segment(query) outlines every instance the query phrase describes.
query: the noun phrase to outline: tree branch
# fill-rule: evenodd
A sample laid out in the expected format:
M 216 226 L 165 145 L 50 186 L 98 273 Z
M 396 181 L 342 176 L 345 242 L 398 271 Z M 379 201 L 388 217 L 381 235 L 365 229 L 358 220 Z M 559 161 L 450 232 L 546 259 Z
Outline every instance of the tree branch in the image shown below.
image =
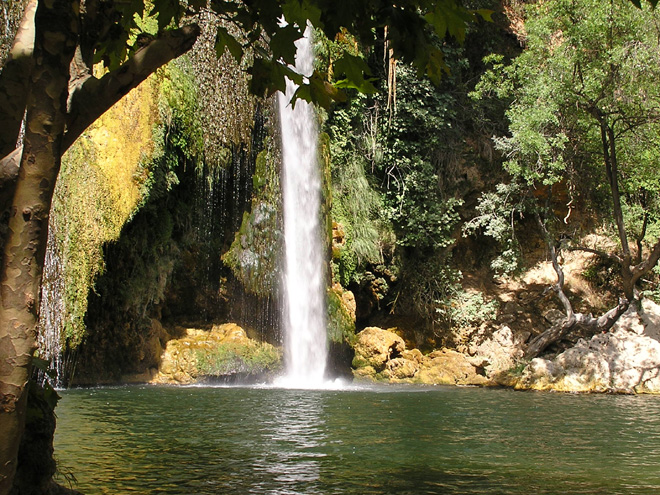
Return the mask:
M 131 90 L 136 87 L 158 68 L 188 51 L 194 44 L 200 32 L 198 25 L 192 24 L 176 30 L 166 32 L 140 49 L 125 63 L 119 68 L 98 79 L 91 77 L 86 79 L 71 95 L 67 130 L 63 139 L 63 153 L 81 135 L 84 130 Z
M 581 251 L 589 253 L 594 254 L 602 258 L 610 260 L 620 264 L 622 260 L 619 256 L 596 249 L 581 246 L 565 247 L 565 249 L 569 251 Z
M 643 261 L 632 267 L 631 272 L 632 272 L 633 284 L 636 284 L 639 279 L 643 276 L 647 274 L 660 260 L 660 240 L 658 240 L 652 249 L 648 257 Z
M 33 63 L 32 55 L 34 50 L 35 28 L 34 19 L 38 0 L 31 0 L 26 8 L 14 41 L 9 57 L 0 74 L 0 116 L 0 156 L 4 157 L 16 148 L 25 111 L 29 89 L 29 80 Z

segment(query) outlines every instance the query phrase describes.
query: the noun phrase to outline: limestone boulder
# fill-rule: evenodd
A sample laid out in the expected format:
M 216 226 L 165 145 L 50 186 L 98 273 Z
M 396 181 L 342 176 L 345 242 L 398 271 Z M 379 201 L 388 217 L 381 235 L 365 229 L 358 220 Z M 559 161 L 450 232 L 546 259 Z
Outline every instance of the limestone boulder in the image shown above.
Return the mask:
M 660 393 L 660 307 L 653 302 L 644 300 L 641 313 L 630 311 L 623 315 L 610 332 L 598 334 L 587 340 L 581 338 L 575 346 L 558 355 L 552 360 L 537 358 L 531 361 L 516 384 L 517 388 L 523 388 L 577 392 L 613 392 Z
M 401 357 L 397 357 L 386 362 L 385 369 L 382 373 L 384 377 L 395 380 L 401 380 L 412 379 L 416 375 L 420 368 L 420 363 L 417 361 L 408 359 Z
M 362 368 L 366 366 L 371 366 L 377 373 L 385 369 L 387 362 L 400 356 L 405 349 L 405 344 L 402 338 L 394 333 L 377 327 L 367 327 L 357 335 L 357 340 L 354 346 L 355 355 L 354 364 L 354 368 Z
M 510 369 L 523 357 L 524 353 L 523 349 L 524 339 L 528 336 L 524 334 L 515 335 L 507 325 L 503 325 L 490 334 L 482 336 L 478 336 L 475 342 L 469 347 L 469 354 L 473 357 L 472 362 L 480 368 L 483 368 L 486 374 L 490 377 Z
M 210 378 L 228 378 L 242 376 L 256 376 L 278 371 L 281 363 L 281 352 L 269 344 L 250 339 L 244 329 L 232 322 L 221 325 L 214 325 L 211 330 L 189 328 L 184 330 L 181 338 L 173 339 L 168 342 L 161 356 L 158 373 L 151 382 L 160 383 L 187 384 Z
M 474 385 L 490 385 L 491 383 L 488 378 L 478 373 L 479 369 L 471 361 L 470 357 L 456 351 L 448 349 L 441 349 L 433 352 L 425 356 L 421 367 L 416 377 L 418 382 L 428 384 Z

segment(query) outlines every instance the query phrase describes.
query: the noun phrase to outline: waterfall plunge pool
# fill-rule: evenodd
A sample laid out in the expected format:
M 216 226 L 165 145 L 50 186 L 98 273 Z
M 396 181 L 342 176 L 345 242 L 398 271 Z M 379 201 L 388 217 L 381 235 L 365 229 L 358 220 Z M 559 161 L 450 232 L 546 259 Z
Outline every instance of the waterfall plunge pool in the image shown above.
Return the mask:
M 73 486 L 87 494 L 360 494 L 660 494 L 660 396 L 569 395 L 490 389 L 443 387 L 353 387 L 343 390 L 294 390 L 273 388 L 128 386 L 115 388 L 78 389 L 61 391 L 55 445 L 63 485 L 68 472 L 77 479 Z

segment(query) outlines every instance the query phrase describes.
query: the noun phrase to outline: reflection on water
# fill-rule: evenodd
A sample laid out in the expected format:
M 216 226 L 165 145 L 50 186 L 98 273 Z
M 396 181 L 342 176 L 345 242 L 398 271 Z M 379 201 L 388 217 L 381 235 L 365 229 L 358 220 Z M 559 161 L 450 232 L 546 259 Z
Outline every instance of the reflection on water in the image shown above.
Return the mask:
M 260 442 L 267 447 L 268 455 L 254 466 L 255 471 L 265 471 L 268 475 L 266 479 L 272 478 L 278 486 L 286 486 L 295 493 L 323 494 L 317 486 L 320 479 L 321 459 L 326 456 L 323 450 L 325 446 L 325 424 L 323 412 L 322 396 L 317 393 L 302 394 L 298 392 L 292 393 L 288 390 L 279 390 L 277 394 L 269 394 L 259 437 Z M 256 485 L 256 493 L 266 493 L 269 487 Z
M 660 397 L 562 395 L 459 388 L 391 388 L 311 391 L 264 388 L 195 388 L 127 387 L 65 391 L 59 407 L 56 452 L 65 472 L 68 468 L 78 479 L 78 488 L 85 493 L 196 494 L 484 494 L 660 494 Z

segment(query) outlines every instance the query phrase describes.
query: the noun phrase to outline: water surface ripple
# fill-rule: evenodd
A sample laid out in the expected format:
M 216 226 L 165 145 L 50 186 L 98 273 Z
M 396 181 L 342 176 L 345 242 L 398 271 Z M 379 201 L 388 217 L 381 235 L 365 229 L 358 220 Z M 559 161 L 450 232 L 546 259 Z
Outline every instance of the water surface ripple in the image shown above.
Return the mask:
M 77 488 L 87 494 L 356 494 L 660 494 L 660 397 L 636 396 L 569 395 L 451 387 L 414 388 L 392 387 L 344 390 L 293 390 L 269 388 L 188 388 L 135 387 L 65 390 L 57 412 L 56 453 L 62 472 L 75 475 Z

